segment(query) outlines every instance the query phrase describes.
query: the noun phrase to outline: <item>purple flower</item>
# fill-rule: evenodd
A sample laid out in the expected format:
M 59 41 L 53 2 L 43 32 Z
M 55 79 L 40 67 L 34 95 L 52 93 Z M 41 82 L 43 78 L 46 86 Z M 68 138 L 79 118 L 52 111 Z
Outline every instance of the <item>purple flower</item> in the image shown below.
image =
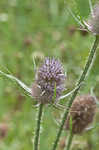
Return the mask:
M 47 59 L 46 57 L 44 62 L 38 70 L 36 76 L 36 80 L 32 87 L 32 96 L 33 96 L 41 103 L 51 103 L 56 100 L 60 97 L 65 88 L 65 82 L 66 76 L 64 74 L 63 67 L 60 61 L 53 58 L 49 58 L 49 56 Z

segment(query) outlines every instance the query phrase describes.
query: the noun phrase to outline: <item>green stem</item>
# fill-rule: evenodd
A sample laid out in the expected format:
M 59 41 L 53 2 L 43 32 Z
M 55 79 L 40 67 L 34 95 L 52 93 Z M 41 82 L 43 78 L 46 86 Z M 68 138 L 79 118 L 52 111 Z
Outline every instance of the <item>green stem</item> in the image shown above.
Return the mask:
M 78 82 L 78 84 L 79 84 L 84 81 L 86 75 L 88 71 L 91 66 L 93 59 L 94 56 L 99 43 L 99 36 L 96 36 L 96 38 L 94 42 L 94 44 L 91 50 L 86 64 L 83 72 Z
M 66 148 L 66 150 L 70 150 L 70 149 L 72 143 L 73 137 L 73 133 L 71 131 L 69 137 L 68 142 Z
M 43 104 L 40 104 L 38 114 L 37 122 L 37 126 L 35 134 L 34 145 L 34 150 L 38 150 L 39 143 L 40 131 L 40 127 L 42 115 L 43 109 Z
M 77 83 L 78 88 L 76 89 L 75 90 L 71 98 L 68 102 L 68 105 L 67 106 L 64 114 L 63 117 L 60 127 L 55 140 L 52 150 L 56 150 L 58 144 L 60 139 L 60 137 L 62 133 L 65 122 L 65 121 L 67 118 L 68 113 L 71 106 L 73 102 L 73 101 L 75 98 L 80 88 L 80 86 L 83 82 L 85 79 L 87 72 L 88 74 L 89 68 L 90 68 L 95 54 L 99 41 L 99 36 L 96 36 L 96 38 L 93 45 L 92 50 L 91 48 L 90 53 L 84 69 L 83 73 L 82 73 L 80 78 L 78 82 Z

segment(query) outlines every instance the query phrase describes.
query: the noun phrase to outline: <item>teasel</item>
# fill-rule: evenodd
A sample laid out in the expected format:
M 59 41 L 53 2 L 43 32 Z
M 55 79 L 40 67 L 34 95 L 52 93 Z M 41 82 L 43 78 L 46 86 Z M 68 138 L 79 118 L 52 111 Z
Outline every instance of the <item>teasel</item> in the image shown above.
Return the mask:
M 71 107 L 73 102 L 79 91 L 81 86 L 85 80 L 87 75 L 89 71 L 90 68 L 91 70 L 92 64 L 93 62 L 95 57 L 94 57 L 96 53 L 97 48 L 99 43 L 99 36 L 97 35 L 96 34 L 94 42 L 91 49 L 90 48 L 90 52 L 88 58 L 86 62 L 83 70 L 80 76 L 78 81 L 77 81 L 76 85 L 77 89 L 76 87 L 70 99 L 67 103 L 67 107 L 66 107 L 61 121 L 60 126 L 58 131 L 54 142 L 52 148 L 52 150 L 56 150 L 57 147 L 62 133 L 65 123 L 66 119 L 67 121 L 67 115 L 68 117 L 69 110 Z M 71 149 L 70 148 L 71 143 L 72 141 L 72 136 L 73 138 L 72 133 L 71 131 L 70 135 L 66 149 L 67 150 Z M 67 108 L 68 106 L 68 110 Z
M 37 71 L 35 79 L 35 83 L 33 83 L 32 88 L 32 96 L 35 97 L 36 100 L 40 103 L 44 104 L 49 103 L 53 103 L 58 100 L 65 88 L 65 83 L 66 77 L 63 70 L 63 67 L 60 61 L 55 59 L 56 58 L 52 58 L 46 57 L 48 58 L 45 58 L 44 62 L 39 68 Z
M 38 104 L 38 109 L 37 124 L 34 139 L 34 150 L 38 150 L 39 149 L 40 131 L 41 123 L 42 119 L 43 109 L 44 104 L 55 104 L 61 99 L 65 98 L 69 94 L 61 96 L 63 91 L 65 90 L 65 83 L 66 75 L 64 73 L 63 67 L 60 61 L 54 58 L 51 58 L 47 57 L 39 68 L 36 72 L 34 84 L 33 82 L 32 87 L 29 87 L 26 85 L 21 81 L 15 77 L 9 74 L 7 74 L 3 72 L 0 70 L 0 74 L 1 74 L 17 82 L 33 99 L 33 100 L 35 99 L 39 105 Z
M 88 29 L 90 31 L 95 35 L 99 35 L 99 2 L 96 4 L 95 5 L 92 9 L 92 5 L 91 2 L 90 0 L 91 13 L 89 18 L 88 21 L 84 22 Z
M 43 109 L 44 104 L 55 103 L 55 101 L 59 100 L 59 98 L 64 90 L 65 88 L 65 81 L 66 77 L 64 73 L 62 65 L 60 61 L 55 59 L 56 58 L 52 58 L 46 57 L 42 65 L 39 68 L 36 73 L 35 80 L 35 81 L 32 86 L 32 95 L 37 101 L 40 104 L 39 107 L 38 115 L 37 120 L 37 126 L 34 139 L 34 150 L 38 150 L 39 145 L 40 131 L 41 121 L 42 117 Z
M 96 105 L 96 98 L 94 96 L 88 95 L 84 95 L 80 96 L 77 96 L 73 102 L 69 112 L 65 125 L 65 127 L 68 131 L 70 128 L 70 118 L 72 118 L 72 133 L 75 134 L 81 134 L 86 128 L 89 124 L 93 122 L 93 119 L 95 115 Z

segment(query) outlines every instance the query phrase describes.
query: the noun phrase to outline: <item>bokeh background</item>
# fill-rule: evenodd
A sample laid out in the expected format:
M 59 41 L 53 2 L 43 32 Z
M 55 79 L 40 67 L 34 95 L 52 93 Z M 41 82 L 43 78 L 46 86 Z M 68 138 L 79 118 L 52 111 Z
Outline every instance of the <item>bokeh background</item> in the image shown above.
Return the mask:
M 59 58 L 62 62 L 65 70 L 67 74 L 66 86 L 67 90 L 64 92 L 67 93 L 73 89 L 78 78 L 82 71 L 90 49 L 94 40 L 94 36 L 89 33 L 79 30 L 80 27 L 68 11 L 66 7 L 70 7 L 73 12 L 82 16 L 83 19 L 87 20 L 90 10 L 88 0 L 48 0 L 0 0 L 0 69 L 8 73 L 9 72 L 21 80 L 28 85 L 31 86 L 35 78 L 35 72 L 33 64 L 33 59 L 35 56 L 35 62 L 38 67 L 44 58 L 44 57 L 49 56 Z M 17 84 L 6 78 L 0 75 L 0 150 L 33 150 L 33 140 L 34 132 L 36 125 L 36 117 L 37 109 L 34 104 L 35 104 L 34 100 L 27 95 L 25 91 L 20 88 Z M 50 150 L 55 137 L 57 132 L 58 126 L 56 122 L 60 120 L 63 110 L 58 110 L 50 106 L 51 107 L 46 106 L 44 109 L 40 147 L 41 150 Z M 98 106 L 97 107 L 97 111 L 93 126 L 97 126 L 94 129 L 74 138 L 72 150 L 99 150 L 99 127 L 98 123 L 99 119 L 99 115 Z M 90 73 L 80 91 L 79 95 L 83 94 L 94 93 L 99 100 L 99 49 L 98 47 L 95 61 L 92 69 Z M 63 150 L 65 143 L 67 140 L 68 132 L 63 132 L 58 148 L 58 150 Z M 60 103 L 65 104 L 68 99 L 67 97 Z M 93 0 L 93 4 L 97 1 Z

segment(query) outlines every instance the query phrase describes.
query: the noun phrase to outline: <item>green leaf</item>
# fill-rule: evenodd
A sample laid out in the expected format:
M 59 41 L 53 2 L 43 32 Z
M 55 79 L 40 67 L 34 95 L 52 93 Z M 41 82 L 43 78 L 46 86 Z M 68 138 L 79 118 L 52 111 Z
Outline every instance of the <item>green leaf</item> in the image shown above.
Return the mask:
M 30 88 L 21 81 L 15 77 L 9 74 L 3 73 L 5 72 L 0 71 L 0 74 L 8 78 L 9 79 L 10 79 L 16 82 L 26 91 L 30 94 L 32 93 L 31 88 Z

